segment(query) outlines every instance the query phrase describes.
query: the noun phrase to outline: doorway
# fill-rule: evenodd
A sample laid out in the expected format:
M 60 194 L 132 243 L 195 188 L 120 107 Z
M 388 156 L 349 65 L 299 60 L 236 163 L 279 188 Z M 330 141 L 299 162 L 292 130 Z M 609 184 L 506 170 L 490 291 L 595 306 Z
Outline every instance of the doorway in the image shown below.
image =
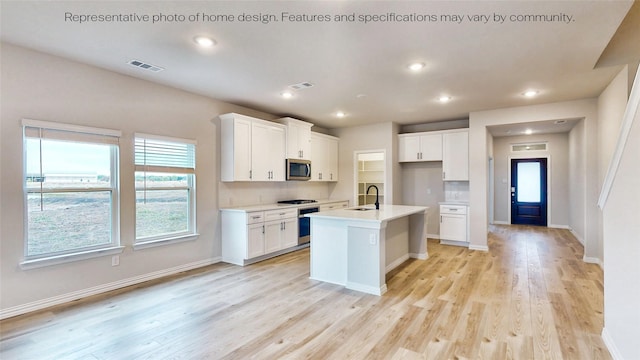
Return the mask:
M 355 164 L 356 168 L 354 172 L 355 176 L 355 203 L 359 206 L 375 203 L 376 197 L 375 189 L 371 189 L 368 195 L 367 190 L 369 186 L 374 185 L 378 188 L 379 194 L 379 203 L 383 205 L 386 191 L 385 186 L 385 170 L 386 166 L 385 159 L 385 151 L 355 151 Z
M 511 159 L 511 224 L 522 224 L 542 226 L 547 226 L 547 158 L 531 158 L 529 159 Z

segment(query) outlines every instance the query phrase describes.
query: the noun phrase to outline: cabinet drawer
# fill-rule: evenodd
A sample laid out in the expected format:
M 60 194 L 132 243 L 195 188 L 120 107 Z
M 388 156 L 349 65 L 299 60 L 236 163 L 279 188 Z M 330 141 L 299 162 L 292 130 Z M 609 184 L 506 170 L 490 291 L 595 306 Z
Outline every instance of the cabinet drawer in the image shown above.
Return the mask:
M 247 213 L 247 224 L 251 224 L 260 223 L 264 222 L 264 212 L 260 211 L 261 212 L 251 212 Z
M 265 221 L 269 221 L 278 220 L 295 217 L 299 216 L 298 215 L 298 210 L 295 208 L 291 209 L 287 209 L 277 210 L 265 211 L 264 213 L 264 217 Z
M 320 206 L 320 211 L 325 211 L 338 209 L 347 208 L 348 206 L 348 202 L 344 201 L 346 202 L 341 202 L 325 204 Z
M 440 214 L 466 214 L 467 212 L 467 206 L 459 205 L 440 205 Z

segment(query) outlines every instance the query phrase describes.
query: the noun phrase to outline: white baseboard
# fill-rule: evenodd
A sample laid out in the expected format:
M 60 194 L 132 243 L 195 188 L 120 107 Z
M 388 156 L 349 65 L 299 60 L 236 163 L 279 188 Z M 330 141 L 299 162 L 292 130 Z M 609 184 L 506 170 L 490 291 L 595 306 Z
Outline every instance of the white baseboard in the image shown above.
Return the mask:
M 550 228 L 563 229 L 568 230 L 572 230 L 570 226 L 566 225 L 549 224 L 547 227 Z
M 584 240 L 574 229 L 570 228 L 569 229 L 570 231 L 573 236 L 584 246 L 585 243 Z
M 450 240 L 441 239 L 440 242 L 440 244 L 447 245 L 464 247 L 468 248 L 469 247 L 469 243 L 464 241 L 460 241 Z
M 601 334 L 601 338 L 602 338 L 605 345 L 609 351 L 609 352 L 614 360 L 624 360 L 619 350 L 615 344 L 608 331 L 606 327 L 604 327 Z
M 604 269 L 604 265 L 601 259 L 599 258 L 593 257 L 589 257 L 583 256 L 583 261 L 587 263 L 597 264 L 603 271 Z
M 385 274 L 394 269 L 406 261 L 410 258 L 409 254 L 405 254 L 391 263 L 386 266 L 385 270 Z
M 221 257 L 191 263 L 150 273 L 105 284 L 61 295 L 28 303 L 4 309 L 0 309 L 0 320 L 57 305 L 73 301 L 90 296 L 99 294 L 125 287 L 138 284 L 187 271 L 217 263 L 221 261 Z
M 384 284 L 378 288 L 378 287 L 360 284 L 360 283 L 347 282 L 345 286 L 348 289 L 354 290 L 380 296 L 387 292 L 387 286 L 388 285 Z
M 494 220 L 493 223 L 495 225 L 512 225 L 509 222 L 505 221 L 498 221 Z
M 409 257 L 412 258 L 421 260 L 425 260 L 428 259 L 428 253 L 421 254 L 419 253 L 409 253 Z
M 486 245 L 477 245 L 469 244 L 469 247 L 467 247 L 471 250 L 481 251 L 488 252 L 489 250 L 488 246 Z
M 439 234 L 427 234 L 427 238 L 430 239 L 440 239 L 440 238 Z

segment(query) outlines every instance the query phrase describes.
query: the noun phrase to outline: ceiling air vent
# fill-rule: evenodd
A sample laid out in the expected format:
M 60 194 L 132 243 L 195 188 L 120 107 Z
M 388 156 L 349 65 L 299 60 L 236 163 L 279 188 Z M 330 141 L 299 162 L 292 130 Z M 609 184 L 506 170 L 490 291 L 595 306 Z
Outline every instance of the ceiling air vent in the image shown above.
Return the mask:
M 150 71 L 155 72 L 159 72 L 163 70 L 164 70 L 164 68 L 150 64 L 146 63 L 136 60 L 132 60 L 127 63 L 129 64 L 136 67 Z
M 289 85 L 289 89 L 290 88 L 294 90 L 300 90 L 309 88 L 313 86 L 314 85 L 308 82 L 303 82 L 297 84 Z

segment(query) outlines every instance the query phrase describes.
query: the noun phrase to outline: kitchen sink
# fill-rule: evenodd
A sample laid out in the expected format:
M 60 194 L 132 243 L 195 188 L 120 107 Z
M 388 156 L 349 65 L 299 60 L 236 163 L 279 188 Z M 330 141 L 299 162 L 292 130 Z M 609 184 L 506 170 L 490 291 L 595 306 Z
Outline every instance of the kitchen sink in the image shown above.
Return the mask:
M 350 210 L 359 211 L 363 211 L 376 210 L 373 208 L 367 208 L 363 207 L 360 207 L 356 208 L 351 208 L 346 210 Z

